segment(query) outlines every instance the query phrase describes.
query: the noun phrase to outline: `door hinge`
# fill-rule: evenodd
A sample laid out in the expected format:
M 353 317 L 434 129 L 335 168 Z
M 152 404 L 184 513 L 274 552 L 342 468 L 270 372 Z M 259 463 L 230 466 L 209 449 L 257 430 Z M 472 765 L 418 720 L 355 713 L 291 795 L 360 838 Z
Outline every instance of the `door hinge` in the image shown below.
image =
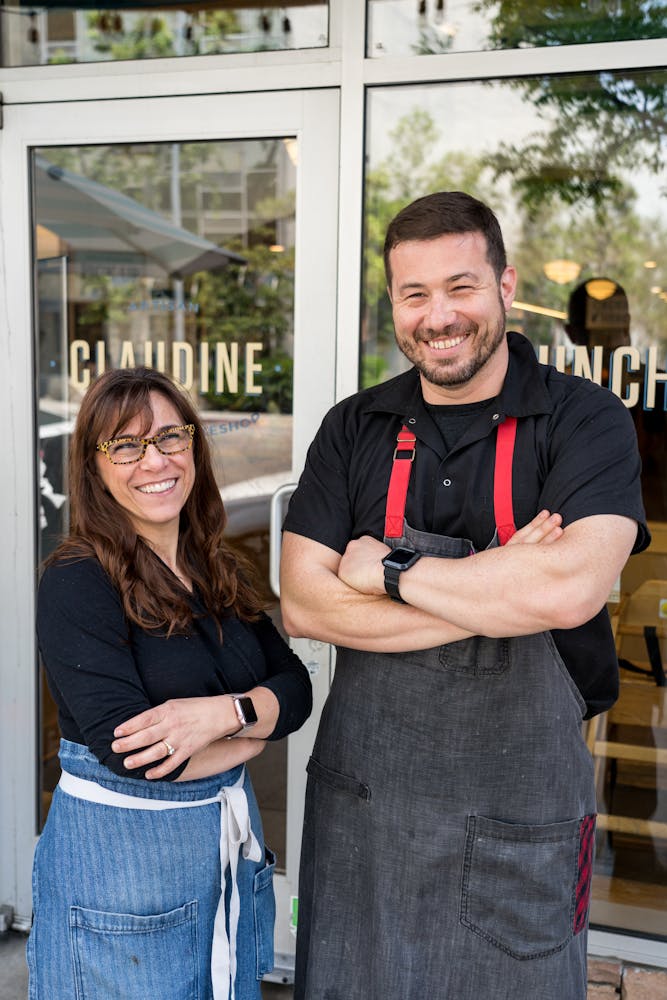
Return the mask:
M 2 93 L 0 91 L 0 130 L 2 130 L 4 126 L 4 117 L 3 110 L 4 106 L 3 97 Z

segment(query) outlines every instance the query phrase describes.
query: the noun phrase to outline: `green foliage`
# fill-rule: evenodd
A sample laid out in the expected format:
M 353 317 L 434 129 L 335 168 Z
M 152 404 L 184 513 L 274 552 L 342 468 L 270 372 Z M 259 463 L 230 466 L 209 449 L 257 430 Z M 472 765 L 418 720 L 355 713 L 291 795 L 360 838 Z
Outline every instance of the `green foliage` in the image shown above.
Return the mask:
M 279 253 L 270 251 L 266 243 L 258 242 L 255 246 L 243 247 L 240 241 L 230 243 L 229 248 L 243 254 L 246 259 L 245 266 L 232 265 L 221 271 L 200 273 L 197 277 L 195 293 L 200 309 L 197 320 L 198 338 L 203 341 L 246 344 L 250 342 L 263 344 L 261 382 L 263 389 L 261 400 L 254 396 L 208 393 L 208 405 L 213 409 L 254 410 L 266 407 L 273 412 L 292 413 L 292 327 L 294 284 L 294 254 L 292 249 Z M 240 387 L 243 383 L 245 371 L 242 350 L 239 354 Z
M 665 177 L 667 73 L 659 70 L 629 73 L 530 78 L 492 84 L 521 90 L 536 109 L 541 126 L 526 137 L 481 154 L 450 150 L 442 155 L 442 133 L 434 117 L 420 106 L 401 118 L 391 133 L 391 153 L 368 173 L 366 192 L 361 380 L 367 386 L 389 375 L 389 359 L 393 353 L 393 326 L 385 289 L 382 249 L 387 225 L 397 211 L 413 199 L 434 190 L 463 189 L 487 202 L 500 216 L 508 236 L 507 220 L 511 220 L 512 246 L 507 247 L 519 273 L 519 300 L 566 312 L 569 295 L 577 283 L 595 276 L 609 276 L 624 286 L 631 304 L 633 344 L 666 343 L 665 303 L 655 292 L 656 274 L 643 266 L 646 259 L 667 260 L 667 228 L 640 211 L 634 179 L 638 171 L 655 177 L 655 199 L 667 196 Z M 520 329 L 536 344 L 550 343 L 563 326 L 552 317 L 526 312 Z M 543 262 L 565 257 L 582 265 L 578 280 L 560 286 L 546 278 Z
M 537 3 L 523 0 L 473 0 L 472 9 L 474 14 L 488 15 L 488 47 L 496 49 L 585 44 L 647 38 L 663 38 L 667 6 L 663 0 L 560 0 L 541 0 Z
M 362 355 L 361 364 L 361 388 L 366 388 L 382 382 L 386 378 L 388 366 L 384 357 L 380 354 L 370 354 L 366 353 Z
M 429 112 L 417 107 L 400 119 L 390 134 L 392 149 L 388 157 L 367 175 L 364 226 L 364 252 L 362 340 L 362 366 L 367 352 L 376 357 L 392 343 L 394 338 L 390 304 L 387 297 L 383 255 L 384 239 L 389 222 L 402 207 L 414 199 L 433 191 L 450 189 L 465 190 L 493 204 L 495 195 L 483 175 L 485 165 L 479 159 L 461 151 L 449 151 L 435 159 L 432 152 L 439 147 L 440 131 Z M 389 372 L 386 364 L 377 378 L 362 369 L 361 377 L 363 384 L 374 384 Z

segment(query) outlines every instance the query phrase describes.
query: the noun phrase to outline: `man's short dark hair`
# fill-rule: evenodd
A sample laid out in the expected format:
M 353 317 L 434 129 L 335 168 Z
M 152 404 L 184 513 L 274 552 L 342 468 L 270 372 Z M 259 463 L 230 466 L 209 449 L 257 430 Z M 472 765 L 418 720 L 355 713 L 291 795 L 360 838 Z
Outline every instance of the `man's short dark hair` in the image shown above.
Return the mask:
M 464 192 L 454 191 L 435 193 L 419 198 L 401 210 L 389 224 L 384 245 L 384 261 L 387 284 L 390 288 L 392 278 L 389 258 L 391 250 L 400 244 L 409 241 L 425 241 L 435 239 L 443 235 L 479 232 L 485 237 L 487 246 L 487 259 L 499 281 L 507 265 L 506 253 L 502 233 L 497 218 L 488 206 Z

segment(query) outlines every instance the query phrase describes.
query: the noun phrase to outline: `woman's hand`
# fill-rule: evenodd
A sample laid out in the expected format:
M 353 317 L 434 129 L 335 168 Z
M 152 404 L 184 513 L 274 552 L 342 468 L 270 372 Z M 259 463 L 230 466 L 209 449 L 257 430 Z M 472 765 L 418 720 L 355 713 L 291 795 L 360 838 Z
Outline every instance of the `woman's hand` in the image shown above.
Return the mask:
M 185 760 L 202 751 L 211 744 L 238 731 L 239 723 L 231 697 L 227 695 L 217 696 L 173 699 L 133 717 L 116 728 L 111 748 L 113 752 L 121 754 L 139 750 L 125 759 L 124 766 L 130 770 L 160 761 L 160 766 L 145 773 L 147 778 L 162 778 Z M 169 753 L 169 747 L 173 747 L 173 753 Z
M 111 748 L 114 753 L 132 754 L 123 761 L 128 770 L 160 762 L 158 766 L 145 773 L 148 779 L 164 778 L 180 764 L 223 738 L 232 736 L 240 730 L 238 718 L 231 695 L 173 699 L 137 715 L 116 727 Z M 271 734 L 275 728 L 279 712 L 279 704 L 274 692 L 264 686 L 258 686 L 245 693 L 252 699 L 258 719 L 244 742 L 259 743 Z M 189 764 L 184 773 L 189 775 Z M 169 753 L 169 747 L 173 747 L 173 753 Z M 226 742 L 237 743 L 239 739 Z

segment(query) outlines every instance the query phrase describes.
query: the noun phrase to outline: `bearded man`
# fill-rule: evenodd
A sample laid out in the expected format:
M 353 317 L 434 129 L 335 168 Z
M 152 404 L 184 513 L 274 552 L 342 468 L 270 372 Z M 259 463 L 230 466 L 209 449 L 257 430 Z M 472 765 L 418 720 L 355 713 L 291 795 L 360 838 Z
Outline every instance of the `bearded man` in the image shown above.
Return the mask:
M 296 1000 L 585 1000 L 586 942 L 596 814 L 592 761 L 582 738 L 582 720 L 610 707 L 618 694 L 618 665 L 605 601 L 629 554 L 649 544 L 639 483 L 640 467 L 632 419 L 610 391 L 538 363 L 533 346 L 521 335 L 505 331 L 505 315 L 515 296 L 517 271 L 508 265 L 500 226 L 488 206 L 459 191 L 422 197 L 399 212 L 386 233 L 385 266 L 398 346 L 413 366 L 408 372 L 341 402 L 328 413 L 308 453 L 306 466 L 287 514 L 283 544 L 282 605 L 287 631 L 337 645 L 336 671 L 310 761 L 300 879 Z

